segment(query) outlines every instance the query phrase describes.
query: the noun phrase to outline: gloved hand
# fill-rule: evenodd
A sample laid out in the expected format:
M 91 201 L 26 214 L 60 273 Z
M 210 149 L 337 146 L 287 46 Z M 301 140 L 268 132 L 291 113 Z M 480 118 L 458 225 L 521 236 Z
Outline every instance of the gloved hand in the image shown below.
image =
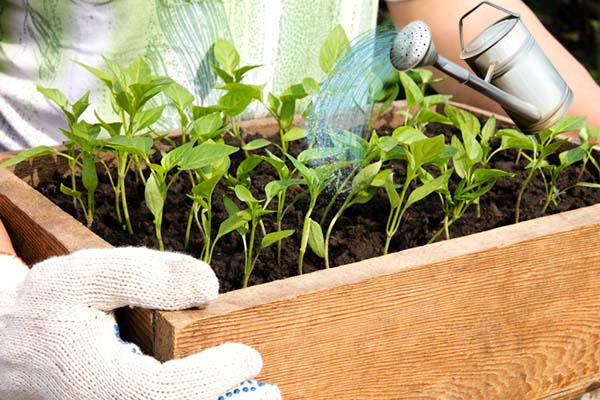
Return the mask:
M 115 322 L 111 310 L 127 305 L 168 310 L 194 307 L 214 300 L 218 294 L 218 281 L 208 265 L 189 256 L 140 248 L 117 248 L 79 251 L 67 256 L 51 258 L 34 266 L 31 271 L 14 256 L 0 255 L 0 400 L 85 400 L 216 400 L 221 398 L 236 400 L 275 400 L 281 397 L 277 387 L 247 380 L 258 374 L 262 366 L 261 357 L 256 351 L 244 345 L 231 343 L 211 348 L 186 358 L 163 363 L 132 350 L 132 345 L 119 340 L 115 333 Z

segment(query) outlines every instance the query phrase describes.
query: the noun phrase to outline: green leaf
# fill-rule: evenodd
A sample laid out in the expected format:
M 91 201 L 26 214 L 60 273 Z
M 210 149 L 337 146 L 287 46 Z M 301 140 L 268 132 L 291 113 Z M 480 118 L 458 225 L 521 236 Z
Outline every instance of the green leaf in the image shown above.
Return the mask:
M 329 75 L 331 74 L 338 60 L 350 51 L 351 47 L 347 36 L 342 26 L 338 24 L 327 37 L 320 50 L 319 62 L 322 70 Z
M 398 84 L 395 83 L 381 91 L 380 96 L 385 96 L 380 100 L 382 101 L 379 108 L 377 115 L 379 117 L 387 110 L 398 97 L 399 91 L 400 89 Z
M 175 105 L 179 110 L 183 110 L 192 105 L 194 100 L 194 96 L 183 86 L 178 83 L 174 82 L 165 89 L 165 94 Z
M 129 153 L 139 156 L 143 158 L 147 158 L 150 154 L 153 141 L 150 137 L 130 137 L 119 135 L 110 138 L 106 143 L 107 146 L 115 149 L 119 151 L 123 151 Z
M 406 208 L 430 195 L 430 194 L 447 186 L 449 177 L 449 173 L 446 173 L 432 180 L 425 183 L 421 186 L 412 191 L 405 205 Z
M 294 166 L 303 177 L 310 190 L 313 190 L 318 183 L 319 179 L 315 171 L 311 169 L 306 166 L 301 162 L 290 155 L 286 153 L 286 155 L 290 160 Z
M 235 81 L 235 77 L 230 74 L 223 69 L 211 63 L 210 64 L 211 68 L 215 71 L 218 76 L 222 79 L 224 83 L 230 83 Z
M 267 101 L 270 107 L 274 113 L 278 113 L 277 112 L 281 103 L 279 99 L 276 96 L 269 92 L 267 97 Z
M 223 125 L 223 121 L 220 113 L 213 113 L 201 117 L 193 122 L 193 131 L 195 135 L 199 138 L 207 137 L 211 137 L 220 131 Z
M 262 92 L 264 88 L 264 85 L 249 85 L 235 82 L 233 83 L 229 83 L 225 85 L 217 87 L 219 89 L 227 90 L 227 93 L 219 99 L 218 106 L 229 116 L 236 116 L 242 113 L 253 100 L 262 100 Z
M 236 177 L 241 180 L 248 176 L 263 160 L 262 158 L 258 156 L 253 155 L 244 159 L 239 165 L 236 172 Z
M 308 95 L 303 85 L 301 84 L 293 84 L 286 89 L 280 96 L 281 101 L 294 100 L 302 99 Z
M 493 137 L 496 130 L 496 119 L 494 115 L 493 115 L 489 117 L 481 131 L 481 134 L 482 142 L 486 144 L 490 142 L 488 141 Z
M 424 164 L 435 161 L 445 149 L 444 135 L 439 135 L 434 137 L 421 140 L 412 143 L 410 146 L 411 151 L 413 155 L 416 166 L 418 167 Z
M 386 137 L 382 137 L 379 141 L 379 148 L 385 153 L 392 151 L 398 144 L 399 143 L 398 139 L 395 138 L 390 136 L 384 136 Z
M 559 153 L 559 158 L 561 165 L 566 166 L 571 165 L 582 160 L 586 153 L 585 149 L 581 147 L 575 147 L 575 148 Z
M 36 86 L 37 90 L 41 93 L 47 98 L 53 102 L 63 110 L 65 110 L 68 106 L 68 99 L 64 93 L 57 89 L 44 87 L 38 84 Z
M 89 100 L 90 91 L 87 91 L 82 97 L 75 102 L 72 106 L 73 115 L 76 121 L 82 115 L 89 106 L 90 105 Z
M 568 115 L 562 117 L 557 123 L 553 125 L 550 129 L 554 134 L 558 134 L 570 131 L 580 130 L 585 126 L 586 118 L 585 116 L 576 116 Z
M 332 157 L 337 157 L 342 151 L 342 149 L 335 147 L 336 148 L 326 147 L 316 147 L 314 148 L 310 148 L 303 151 L 298 155 L 298 159 L 301 163 L 306 164 L 312 161 Z
M 449 118 L 439 113 L 426 108 L 422 108 L 418 114 L 417 123 L 424 124 L 434 122 L 440 123 L 448 125 L 451 125 L 452 123 Z
M 302 86 L 307 95 L 312 95 L 317 94 L 320 90 L 320 86 L 318 82 L 314 79 L 310 77 L 306 77 L 302 82 Z
M 233 216 L 239 213 L 241 211 L 240 210 L 234 202 L 228 196 L 224 195 L 223 196 L 223 203 L 226 210 L 229 216 Z
M 242 147 L 243 150 L 250 151 L 259 149 L 268 146 L 272 144 L 272 142 L 266 139 L 262 138 L 258 138 L 253 140 Z
M 378 161 L 367 166 L 359 171 L 353 179 L 351 189 L 352 194 L 355 194 L 368 188 L 375 177 L 379 172 L 382 165 L 382 161 Z
M 218 240 L 224 236 L 232 232 L 237 230 L 247 224 L 248 221 L 242 217 L 238 215 L 232 215 L 226 219 L 220 224 L 217 235 L 215 240 Z
M 454 167 L 457 174 L 461 179 L 466 179 L 469 172 L 466 162 L 466 153 L 463 145 L 459 138 L 455 135 L 453 135 L 451 141 L 452 146 L 456 151 L 452 158 Z
M 309 219 L 309 226 L 308 243 L 312 251 L 319 257 L 323 258 L 325 255 L 325 245 L 324 238 L 321 226 L 317 222 L 310 218 Z
M 478 168 L 473 174 L 473 179 L 477 184 L 481 184 L 487 181 L 491 180 L 495 180 L 501 177 L 515 176 L 514 174 L 507 171 L 496 169 Z
M 234 71 L 235 80 L 239 82 L 240 81 L 242 80 L 246 73 L 254 69 L 261 67 L 263 65 L 247 65 L 249 66 L 244 66 Z
M 465 110 L 460 109 L 449 104 L 444 105 L 444 111 L 448 117 L 453 123 L 462 133 L 467 132 L 472 135 L 478 136 L 480 132 L 481 126 L 479 120 L 471 113 Z M 463 139 L 464 142 L 464 136 Z
M 279 117 L 281 126 L 286 129 L 292 125 L 294 118 L 296 110 L 296 101 L 293 99 L 285 99 L 284 101 L 282 97 L 282 102 L 281 106 L 280 115 Z
M 444 104 L 448 102 L 452 97 L 452 95 L 444 95 L 436 94 L 434 95 L 429 95 L 424 97 L 423 102 L 423 106 L 426 108 L 432 107 L 440 104 Z
M 580 187 L 585 187 L 589 188 L 600 189 L 600 184 L 596 183 L 586 182 L 579 182 L 575 184 L 575 186 Z
M 90 192 L 94 192 L 98 185 L 98 177 L 95 163 L 95 159 L 93 155 L 84 151 L 83 155 L 82 172 L 82 181 L 85 188 Z
M 161 214 L 164 206 L 164 200 L 162 187 L 164 183 L 157 183 L 155 174 L 151 174 L 149 178 L 147 179 L 144 193 L 146 205 L 156 219 Z
M 266 184 L 264 189 L 267 198 L 267 202 L 269 202 L 281 192 L 291 186 L 296 185 L 301 185 L 306 182 L 302 179 L 286 179 L 282 180 L 278 180 L 272 181 Z
M 112 90 L 113 86 L 116 82 L 116 77 L 107 72 L 104 71 L 77 61 L 73 61 L 78 64 L 87 70 L 103 82 L 108 88 Z
M 134 60 L 127 66 L 123 72 L 126 76 L 128 81 L 134 83 L 140 83 L 148 81 L 150 77 L 152 72 L 150 66 L 146 63 L 142 57 L 139 57 Z
M 42 145 L 28 149 L 22 151 L 17 154 L 4 162 L 0 163 L 0 168 L 4 168 L 15 165 L 21 162 L 31 159 L 50 154 L 60 154 L 60 152 L 55 149 L 51 147 Z
M 64 194 L 70 196 L 74 198 L 79 199 L 81 198 L 81 192 L 72 189 L 68 187 L 61 183 L 60 187 L 60 191 Z
M 193 194 L 202 198 L 207 199 L 211 198 L 214 190 L 216 186 L 219 182 L 221 178 L 220 174 L 209 179 L 201 182 L 192 188 Z
M 409 145 L 417 141 L 426 139 L 428 137 L 422 132 L 412 127 L 408 126 L 402 126 L 395 129 L 392 134 L 393 138 L 397 139 L 398 143 Z
M 293 127 L 293 128 L 286 132 L 283 137 L 284 141 L 289 142 L 299 140 L 305 138 L 307 135 L 307 130 L 299 127 Z
M 421 90 L 411 77 L 405 72 L 399 72 L 400 80 L 405 92 L 407 105 L 409 107 L 411 107 L 421 103 L 423 100 L 423 94 Z
M 210 165 L 234 153 L 239 150 L 237 147 L 211 142 L 204 142 L 191 150 L 186 158 L 185 162 L 180 165 L 181 170 L 196 170 Z
M 142 130 L 148 127 L 152 124 L 156 122 L 161 116 L 164 110 L 165 106 L 163 105 L 138 112 L 136 115 L 135 131 L 137 132 Z
M 215 58 L 222 68 L 231 75 L 233 75 L 240 61 L 240 57 L 239 54 L 235 48 L 231 43 L 227 41 L 222 39 L 218 39 L 214 45 L 214 50 Z
M 538 141 L 534 136 L 530 135 L 526 135 L 518 130 L 512 129 L 501 129 L 496 132 L 495 136 L 498 138 L 501 138 L 501 144 L 500 148 L 504 150 L 507 149 L 515 149 L 522 150 L 537 151 Z
M 376 187 L 370 187 L 365 190 L 363 190 L 356 194 L 356 195 L 352 201 L 351 204 L 365 204 L 372 200 L 372 199 L 377 193 L 378 188 Z
M 558 140 L 550 143 L 546 145 L 541 149 L 540 158 L 544 159 L 550 155 L 553 154 L 562 148 L 564 144 L 569 140 L 565 139 L 561 139 L 563 140 Z
M 447 103 L 444 108 L 446 114 L 456 127 L 461 130 L 463 142 L 465 147 L 466 154 L 472 165 L 480 161 L 483 156 L 483 151 L 477 139 L 477 138 L 481 131 L 480 121 L 470 112 L 457 108 Z
M 272 232 L 264 236 L 261 242 L 261 248 L 266 248 L 277 242 L 294 234 L 295 230 L 291 229 L 287 230 L 284 230 L 280 231 Z
M 391 173 L 386 177 L 385 182 L 385 187 L 388 198 L 389 201 L 392 209 L 393 209 L 397 208 L 400 204 L 400 197 L 396 190 L 393 180 L 393 173 Z
M 247 188 L 241 185 L 236 185 L 234 189 L 237 198 L 241 201 L 247 203 L 257 203 L 258 201 Z

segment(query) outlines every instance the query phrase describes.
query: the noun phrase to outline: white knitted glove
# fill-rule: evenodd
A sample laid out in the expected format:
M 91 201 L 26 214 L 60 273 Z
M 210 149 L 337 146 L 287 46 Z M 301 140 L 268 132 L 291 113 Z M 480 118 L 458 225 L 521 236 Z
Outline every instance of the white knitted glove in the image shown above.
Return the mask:
M 97 250 L 82 250 L 67 256 L 51 258 L 34 266 L 30 272 L 16 257 L 0 255 L 0 400 L 174 400 L 274 400 L 282 398 L 276 386 L 246 380 L 258 374 L 262 366 L 261 357 L 256 351 L 244 345 L 231 343 L 211 348 L 186 358 L 161 363 L 151 357 L 139 354 L 130 344 L 122 342 L 115 334 L 115 323 L 111 310 L 126 305 L 169 310 L 193 307 L 214 300 L 218 294 L 218 283 L 214 273 L 207 264 L 185 255 L 138 248 L 118 248 Z

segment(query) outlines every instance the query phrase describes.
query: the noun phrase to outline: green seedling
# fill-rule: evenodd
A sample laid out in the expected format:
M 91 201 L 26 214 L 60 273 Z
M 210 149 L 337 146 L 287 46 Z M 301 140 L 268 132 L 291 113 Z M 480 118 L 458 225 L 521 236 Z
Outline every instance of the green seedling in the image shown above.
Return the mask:
M 95 163 L 99 161 L 96 154 L 102 147 L 98 139 L 101 129 L 97 124 L 89 124 L 80 118 L 89 106 L 89 92 L 87 92 L 73 104 L 69 104 L 68 97 L 58 89 L 47 88 L 37 85 L 38 91 L 60 108 L 66 118 L 68 129 L 60 129 L 68 140 L 62 142 L 67 151 L 61 151 L 48 146 L 38 146 L 22 151 L 12 158 L 2 163 L 0 167 L 8 167 L 27 160 L 50 154 L 55 154 L 66 159 L 70 170 L 71 188 L 61 184 L 60 189 L 62 193 L 72 197 L 74 206 L 82 209 L 85 215 L 87 227 L 91 227 L 94 219 L 95 201 L 94 195 L 98 185 L 98 177 Z M 76 183 L 77 170 L 81 171 L 82 182 L 87 194 L 85 203 L 82 198 L 82 194 L 78 189 Z
M 174 83 L 170 78 L 154 75 L 146 62 L 140 58 L 134 61 L 128 66 L 124 68 L 105 58 L 104 59 L 109 71 L 102 70 L 79 63 L 86 69 L 100 79 L 109 90 L 114 110 L 120 121 L 108 123 L 96 113 L 97 119 L 110 137 L 105 143 L 106 150 L 114 154 L 117 165 L 117 184 L 113 187 L 117 200 L 116 209 L 118 220 L 122 221 L 120 210 L 122 208 L 125 225 L 128 232 L 132 235 L 133 231 L 130 219 L 125 188 L 125 180 L 131 166 L 135 166 L 139 177 L 144 180 L 139 160 L 146 155 L 153 143 L 151 126 L 161 118 L 165 105 L 149 106 L 149 102 Z
M 332 231 L 337 221 L 347 209 L 356 204 L 364 204 L 369 202 L 377 192 L 377 188 L 370 185 L 378 174 L 383 163 L 379 161 L 365 167 L 356 174 L 352 180 L 351 188 L 335 215 L 332 218 L 329 224 L 324 241 L 324 256 L 326 269 L 330 267 L 329 252 L 329 243 Z
M 438 167 L 443 176 L 455 173 L 459 179 L 453 192 L 449 189 L 447 183 L 436 190 L 440 197 L 444 214 L 443 229 L 439 229 L 428 242 L 432 243 L 444 232 L 446 239 L 450 239 L 449 228 L 462 217 L 469 207 L 476 204 L 478 213 L 481 197 L 492 189 L 500 178 L 514 175 L 505 171 L 483 167 L 482 161 L 483 150 L 478 142 L 471 140 L 474 135 L 473 130 L 470 135 L 464 131 L 462 142 L 456 135 L 451 138 L 451 151 L 447 152 L 447 156 L 452 158 L 454 168 L 449 168 L 447 162 L 439 162 Z M 425 179 L 434 179 L 428 175 Z
M 288 230 L 278 231 L 267 234 L 263 231 L 263 237 L 259 248 L 255 249 L 256 232 L 257 228 L 261 225 L 262 217 L 272 212 L 267 209 L 269 202 L 273 197 L 269 196 L 263 201 L 256 199 L 248 189 L 241 185 L 236 185 L 234 189 L 235 194 L 238 200 L 246 204 L 246 209 L 230 213 L 230 215 L 236 215 L 242 220 L 246 221 L 249 226 L 245 228 L 246 232 L 250 234 L 248 242 L 246 239 L 246 234 L 242 234 L 245 252 L 245 263 L 244 270 L 243 287 L 247 287 L 249 279 L 262 250 L 283 239 L 292 235 L 295 230 Z
M 409 207 L 425 198 L 447 184 L 448 178 L 447 173 L 419 185 L 419 177 L 424 175 L 423 166 L 437 163 L 446 158 L 445 152 L 446 148 L 443 135 L 427 138 L 421 131 L 405 126 L 395 130 L 392 135 L 392 140 L 396 141 L 399 148 L 395 151 L 406 160 L 406 173 L 403 183 L 399 185 L 394 183 L 393 174 L 389 174 L 384 184 L 390 205 L 390 211 L 386 226 L 386 241 L 383 253 L 388 254 L 390 242 L 400 227 L 402 219 Z
M 400 81 L 405 93 L 406 101 L 406 110 L 404 110 L 405 121 L 403 125 L 414 127 L 422 131 L 426 125 L 431 122 L 435 122 L 447 124 L 451 124 L 451 121 L 445 116 L 431 109 L 438 105 L 447 103 L 451 96 L 434 94 L 435 95 L 426 95 L 425 90 L 429 84 L 439 81 L 439 79 L 432 79 L 432 73 L 427 70 L 417 69 L 412 72 L 417 75 L 421 83 L 417 84 L 413 78 L 406 72 L 399 72 Z
M 585 120 L 585 117 L 567 116 L 562 118 L 553 126 L 539 133 L 539 139 L 533 135 L 526 135 L 519 131 L 514 129 L 500 129 L 495 136 L 501 139 L 501 149 L 517 149 L 528 162 L 526 168 L 529 172 L 518 192 L 515 207 L 515 223 L 519 223 L 520 209 L 520 205 L 523 194 L 532 178 L 536 172 L 540 173 L 545 180 L 544 169 L 548 162 L 548 157 L 558 152 L 568 140 L 557 138 L 559 134 L 573 130 L 577 130 L 581 129 Z
M 581 181 L 583 174 L 588 164 L 591 163 L 595 169 L 598 176 L 600 176 L 600 166 L 594 155 L 594 147 L 600 145 L 600 127 L 593 127 L 587 124 L 579 131 L 580 147 L 583 149 L 584 153 L 577 181 Z
M 312 251 L 320 257 L 324 257 L 325 253 L 325 245 L 321 227 L 318 222 L 314 221 L 311 217 L 317 202 L 318 197 L 329 184 L 336 172 L 349 164 L 346 162 L 336 162 L 319 166 L 315 168 L 311 168 L 307 164 L 316 158 L 325 156 L 326 151 L 323 149 L 311 149 L 301 152 L 297 159 L 290 155 L 287 156 L 306 185 L 310 197 L 308 209 L 306 211 L 303 223 L 301 239 L 297 265 L 299 274 L 303 274 L 303 262 L 307 247 L 310 243 Z M 312 150 L 321 150 L 320 155 Z
M 239 129 L 239 124 L 238 120 L 251 103 L 256 100 L 262 103 L 263 95 L 264 85 L 252 85 L 241 83 L 246 73 L 261 66 L 253 65 L 239 67 L 240 59 L 239 53 L 231 43 L 225 40 L 220 39 L 215 42 L 214 49 L 215 58 L 218 65 L 211 64 L 212 68 L 222 80 L 223 84 L 215 87 L 225 92 L 218 102 L 217 108 L 222 111 L 229 121 L 231 128 L 229 132 L 239 143 L 243 149 L 246 145 Z

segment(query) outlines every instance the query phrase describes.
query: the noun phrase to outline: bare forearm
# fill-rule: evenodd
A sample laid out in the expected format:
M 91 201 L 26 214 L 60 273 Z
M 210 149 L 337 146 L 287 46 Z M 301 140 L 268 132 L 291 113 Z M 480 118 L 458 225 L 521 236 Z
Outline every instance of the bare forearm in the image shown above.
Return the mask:
M 496 0 L 495 3 L 503 7 L 519 13 L 526 25 L 574 93 L 574 100 L 569 114 L 586 115 L 591 125 L 600 125 L 600 88 L 585 69 L 552 35 L 543 25 L 531 10 L 520 0 Z M 441 0 L 410 0 L 398 2 L 387 2 L 390 12 L 397 27 L 401 27 L 414 20 L 421 19 L 428 23 L 432 29 L 434 42 L 439 53 L 467 68 L 469 67 L 459 58 L 460 50 L 458 23 L 461 16 L 480 3 L 480 0 L 459 0 L 452 2 Z M 495 103 L 469 88 L 449 78 L 436 86 L 437 91 L 454 95 L 454 100 L 502 113 L 501 108 Z M 465 22 L 465 38 L 466 42 L 503 15 L 496 10 L 484 5 L 473 18 L 468 18 Z
M 0 254 L 7 254 L 14 255 L 16 254 L 11 242 L 10 238 L 1 220 L 0 221 Z

